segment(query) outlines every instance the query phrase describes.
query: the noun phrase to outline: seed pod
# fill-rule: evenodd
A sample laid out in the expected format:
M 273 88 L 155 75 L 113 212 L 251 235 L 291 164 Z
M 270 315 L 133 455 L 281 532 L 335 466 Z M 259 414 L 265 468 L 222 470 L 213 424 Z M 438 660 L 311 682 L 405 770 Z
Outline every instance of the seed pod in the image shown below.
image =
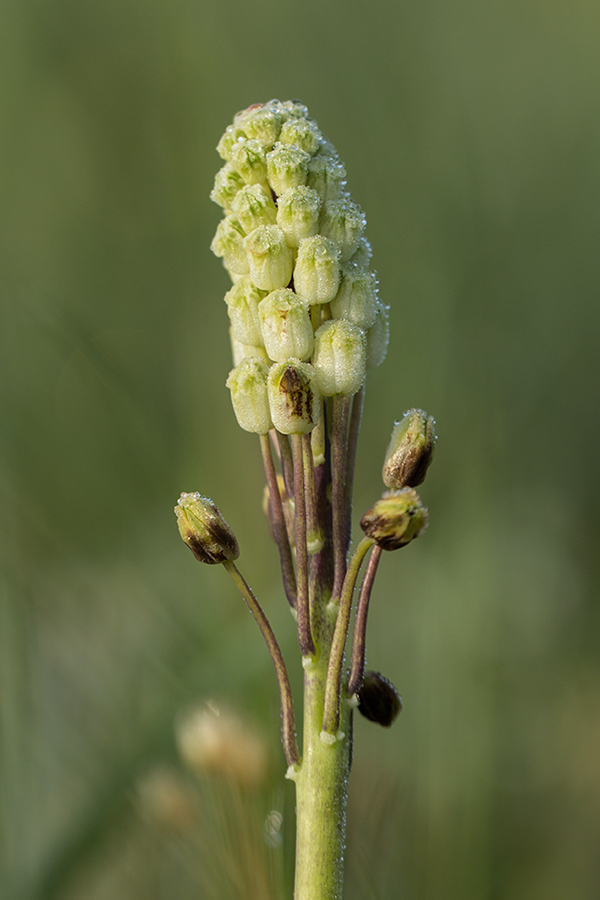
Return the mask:
M 388 728 L 403 709 L 400 695 L 392 683 L 378 672 L 370 670 L 365 673 L 362 687 L 358 693 L 358 710 L 367 719 Z
M 421 409 L 411 409 L 404 416 L 395 426 L 386 452 L 382 475 L 386 487 L 393 489 L 405 487 L 416 487 L 422 483 L 432 459 L 437 437 L 435 431 L 435 420 Z
M 234 533 L 210 498 L 203 497 L 198 493 L 182 493 L 174 510 L 177 517 L 177 523 L 181 537 L 199 561 L 209 564 L 217 564 L 238 559 L 239 549 Z
M 417 537 L 425 530 L 428 520 L 428 512 L 421 502 L 419 495 L 414 489 L 406 487 L 399 490 L 385 492 L 379 500 L 361 518 L 360 525 L 365 534 L 384 550 L 394 550 L 404 546 Z

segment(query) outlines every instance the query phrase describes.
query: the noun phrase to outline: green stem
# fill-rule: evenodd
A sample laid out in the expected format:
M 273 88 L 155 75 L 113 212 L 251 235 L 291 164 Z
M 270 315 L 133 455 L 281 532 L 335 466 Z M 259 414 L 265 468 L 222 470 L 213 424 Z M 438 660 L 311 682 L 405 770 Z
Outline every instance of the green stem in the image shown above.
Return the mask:
M 342 894 L 348 776 L 350 768 L 352 739 L 351 707 L 346 702 L 340 717 L 340 726 L 344 731 L 344 738 L 325 744 L 321 734 L 323 699 L 327 674 L 327 660 L 325 655 L 305 669 L 304 682 L 304 740 L 302 765 L 293 775 L 296 785 L 297 838 L 296 843 L 296 870 L 294 900 L 341 900 Z

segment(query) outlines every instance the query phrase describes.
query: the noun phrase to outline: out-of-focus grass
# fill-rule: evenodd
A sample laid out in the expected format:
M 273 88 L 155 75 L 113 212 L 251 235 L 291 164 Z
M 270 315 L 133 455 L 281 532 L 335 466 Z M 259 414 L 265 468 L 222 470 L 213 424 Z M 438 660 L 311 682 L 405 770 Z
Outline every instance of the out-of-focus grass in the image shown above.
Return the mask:
M 222 572 L 201 568 L 179 542 L 171 509 L 181 490 L 200 490 L 216 499 L 239 535 L 244 572 L 263 600 L 294 670 L 296 648 L 260 506 L 262 486 L 256 445 L 236 427 L 223 383 L 230 365 L 223 295 L 227 280 L 207 248 L 219 215 L 207 198 L 219 160 L 213 148 L 236 109 L 273 96 L 302 98 L 345 160 L 353 193 L 366 208 L 383 298 L 391 305 L 392 341 L 387 363 L 370 378 L 357 477 L 357 513 L 380 492 L 379 463 L 395 418 L 413 404 L 436 414 L 441 439 L 423 494 L 431 509 L 431 528 L 419 544 L 384 560 L 375 590 L 369 633 L 369 664 L 393 678 L 404 696 L 405 712 L 389 734 L 358 720 L 349 819 L 347 898 L 596 900 L 600 884 L 596 852 L 600 835 L 600 665 L 598 661 L 598 386 L 600 179 L 598 7 L 588 2 L 521 3 L 321 4 L 137 2 L 90 4 L 4 0 L 0 33 L 2 99 L 0 400 L 2 559 L 0 646 L 2 749 L 2 896 L 12 900 L 208 896 L 193 852 L 139 820 L 132 797 L 140 774 L 158 764 L 177 765 L 172 726 L 180 709 L 211 695 L 238 705 L 266 729 L 278 767 L 255 808 L 283 810 L 288 890 L 294 802 L 279 784 L 277 693 L 268 660 L 252 622 Z M 209 848 L 220 808 L 216 799 L 203 821 Z

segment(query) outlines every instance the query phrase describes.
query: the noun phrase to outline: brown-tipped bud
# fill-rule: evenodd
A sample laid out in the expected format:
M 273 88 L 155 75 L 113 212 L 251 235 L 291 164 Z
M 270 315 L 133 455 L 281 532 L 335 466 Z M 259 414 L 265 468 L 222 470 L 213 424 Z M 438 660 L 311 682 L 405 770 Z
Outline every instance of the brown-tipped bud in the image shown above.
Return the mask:
M 421 409 L 411 409 L 405 413 L 401 421 L 396 423 L 386 452 L 382 475 L 386 487 L 393 489 L 405 487 L 416 487 L 422 483 L 432 459 L 437 437 L 435 430 L 435 420 Z
M 311 432 L 319 419 L 321 398 L 316 385 L 316 374 L 313 366 L 297 359 L 291 359 L 271 367 L 268 378 L 268 395 L 273 424 L 278 431 L 284 434 L 303 434 Z
M 425 530 L 428 520 L 427 510 L 423 505 L 418 494 L 414 489 L 406 487 L 396 491 L 387 491 L 363 516 L 360 525 L 365 534 L 384 550 L 394 550 L 404 546 L 417 537 Z
M 234 534 L 214 503 L 209 499 L 197 493 L 182 493 L 174 510 L 177 518 L 177 523 L 181 537 L 199 561 L 208 564 L 218 564 L 237 559 L 239 555 L 239 547 Z
M 402 709 L 402 703 L 400 695 L 392 683 L 378 672 L 372 671 L 367 671 L 361 688 L 358 693 L 358 710 L 366 718 L 385 727 L 389 728 Z

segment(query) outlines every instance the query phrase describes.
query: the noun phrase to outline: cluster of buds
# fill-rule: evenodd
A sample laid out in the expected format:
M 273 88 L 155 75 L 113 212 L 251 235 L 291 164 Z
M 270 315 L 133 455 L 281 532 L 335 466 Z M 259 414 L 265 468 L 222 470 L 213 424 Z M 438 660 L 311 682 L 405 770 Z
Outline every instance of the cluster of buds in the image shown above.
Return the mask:
M 392 684 L 378 672 L 365 672 L 366 623 L 372 587 L 382 553 L 404 547 L 425 531 L 429 515 L 415 489 L 424 481 L 436 441 L 433 419 L 421 410 L 410 409 L 395 426 L 385 457 L 382 476 L 387 489 L 360 521 L 364 535 L 350 556 L 353 476 L 367 370 L 383 362 L 388 345 L 388 312 L 378 295 L 377 277 L 370 267 L 371 250 L 365 235 L 366 216 L 347 191 L 345 169 L 336 151 L 300 103 L 273 101 L 252 106 L 237 115 L 217 146 L 224 163 L 216 177 L 211 197 L 225 212 L 212 243 L 212 251 L 221 258 L 234 286 L 226 293 L 234 366 L 227 380 L 235 414 L 242 429 L 259 435 L 266 479 L 265 506 L 273 538 L 278 547 L 285 593 L 295 618 L 306 680 L 314 679 L 307 693 L 318 711 L 304 721 L 321 721 L 320 741 L 329 747 L 344 739 L 342 726 L 353 706 L 372 721 L 388 727 L 401 710 L 401 699 Z M 182 494 L 176 509 L 181 536 L 200 562 L 223 564 L 235 581 L 264 636 L 276 670 L 282 702 L 284 752 L 292 772 L 298 774 L 302 764 L 296 742 L 291 690 L 281 651 L 261 606 L 234 563 L 240 554 L 235 535 L 213 502 L 199 494 Z M 356 605 L 354 595 L 362 562 L 369 557 Z M 351 654 L 345 651 L 355 607 Z
M 234 285 L 225 297 L 231 325 L 230 332 L 235 366 L 227 381 L 238 423 L 247 431 L 265 435 L 273 427 L 283 434 L 310 433 L 319 420 L 323 397 L 354 395 L 364 383 L 367 369 L 379 365 L 385 357 L 388 340 L 388 312 L 379 298 L 376 275 L 370 267 L 371 249 L 365 235 L 366 215 L 346 190 L 346 172 L 334 147 L 324 136 L 301 103 L 273 101 L 240 112 L 224 134 L 217 148 L 225 163 L 217 175 L 211 197 L 225 211 L 212 243 L 212 252 L 221 257 Z

